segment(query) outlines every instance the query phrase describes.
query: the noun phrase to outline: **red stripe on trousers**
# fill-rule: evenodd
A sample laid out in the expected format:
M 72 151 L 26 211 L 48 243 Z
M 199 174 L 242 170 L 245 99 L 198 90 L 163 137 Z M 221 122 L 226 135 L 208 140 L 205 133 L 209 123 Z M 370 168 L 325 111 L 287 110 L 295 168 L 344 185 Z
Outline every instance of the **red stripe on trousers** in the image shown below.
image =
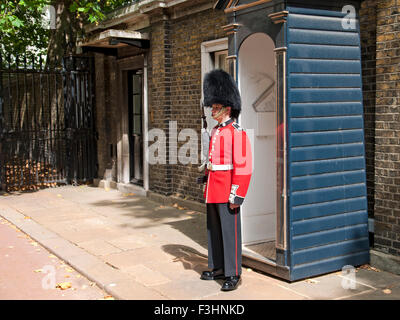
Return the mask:
M 237 208 L 235 208 L 235 254 L 236 270 L 236 276 L 238 276 L 238 268 L 237 251 Z

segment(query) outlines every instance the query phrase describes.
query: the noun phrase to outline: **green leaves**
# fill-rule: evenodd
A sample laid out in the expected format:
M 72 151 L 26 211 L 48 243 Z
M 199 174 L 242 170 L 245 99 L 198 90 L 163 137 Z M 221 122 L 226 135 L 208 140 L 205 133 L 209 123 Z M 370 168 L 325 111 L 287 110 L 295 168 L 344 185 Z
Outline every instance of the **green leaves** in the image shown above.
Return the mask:
M 17 17 L 13 16 L 9 16 L 9 19 L 12 25 L 13 26 L 18 28 L 24 26 L 24 22 L 20 19 Z
M 98 22 L 105 18 L 103 11 L 107 9 L 107 7 L 115 8 L 117 6 L 122 2 L 126 3 L 130 1 L 107 1 L 104 4 L 104 1 L 96 1 L 76 0 L 70 5 L 69 10 L 72 12 L 77 14 L 77 18 L 83 16 L 86 20 L 86 21 L 91 23 Z
M 35 55 L 46 55 L 51 37 L 59 37 L 64 32 L 55 32 L 45 27 L 43 16 L 45 6 L 50 5 L 56 7 L 58 2 L 51 0 L 0 0 L 0 53 L 4 58 L 10 53 L 15 55 L 28 51 Z M 97 23 L 106 18 L 106 14 L 122 5 L 136 1 L 134 0 L 66 0 L 62 2 L 65 4 L 64 11 L 76 16 L 76 20 L 85 23 Z M 71 30 L 69 25 L 72 20 L 63 24 L 57 23 L 57 27 L 61 30 Z M 56 11 L 59 18 L 60 12 Z
M 26 0 L 15 1 L 9 0 L 2 0 L 0 7 L 0 36 L 2 40 L 0 44 L 0 53 L 4 58 L 11 54 L 15 55 L 23 53 L 27 49 L 33 53 L 38 54 L 43 53 L 43 45 L 46 45 L 49 35 L 48 31 L 43 29 L 41 25 L 42 15 L 42 8 L 48 2 L 43 0 L 30 1 Z

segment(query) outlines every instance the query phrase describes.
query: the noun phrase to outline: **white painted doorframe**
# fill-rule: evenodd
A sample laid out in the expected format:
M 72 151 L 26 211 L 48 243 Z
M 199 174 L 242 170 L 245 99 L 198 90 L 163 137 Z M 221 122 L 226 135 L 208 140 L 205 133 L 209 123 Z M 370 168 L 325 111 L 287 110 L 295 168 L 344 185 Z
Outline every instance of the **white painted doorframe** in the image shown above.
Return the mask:
M 248 132 L 252 144 L 253 160 L 253 173 L 248 192 L 242 207 L 242 241 L 243 245 L 275 240 L 276 236 L 276 108 L 276 80 L 275 55 L 274 51 L 275 47 L 273 40 L 267 35 L 262 33 L 256 33 L 246 38 L 239 49 L 238 60 L 238 79 L 242 102 L 242 110 L 239 120 L 240 125 Z

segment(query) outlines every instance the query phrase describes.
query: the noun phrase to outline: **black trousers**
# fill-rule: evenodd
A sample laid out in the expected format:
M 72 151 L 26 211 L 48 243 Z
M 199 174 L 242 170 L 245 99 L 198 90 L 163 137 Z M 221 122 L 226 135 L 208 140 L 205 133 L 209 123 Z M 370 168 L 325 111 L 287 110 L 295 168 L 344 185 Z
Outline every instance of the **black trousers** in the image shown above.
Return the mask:
M 223 269 L 226 277 L 231 276 L 241 276 L 242 251 L 240 207 L 231 210 L 228 203 L 207 203 L 207 223 L 208 245 L 208 267 L 212 269 Z

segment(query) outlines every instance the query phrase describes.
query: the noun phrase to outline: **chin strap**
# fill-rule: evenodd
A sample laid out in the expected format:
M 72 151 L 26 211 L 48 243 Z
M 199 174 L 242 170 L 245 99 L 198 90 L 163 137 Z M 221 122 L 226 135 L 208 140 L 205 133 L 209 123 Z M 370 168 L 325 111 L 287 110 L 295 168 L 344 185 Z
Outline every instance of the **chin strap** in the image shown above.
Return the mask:
M 211 117 L 214 119 L 218 118 L 219 117 L 225 112 L 226 112 L 226 107 L 222 107 L 220 111 L 216 114 L 213 116 Z

